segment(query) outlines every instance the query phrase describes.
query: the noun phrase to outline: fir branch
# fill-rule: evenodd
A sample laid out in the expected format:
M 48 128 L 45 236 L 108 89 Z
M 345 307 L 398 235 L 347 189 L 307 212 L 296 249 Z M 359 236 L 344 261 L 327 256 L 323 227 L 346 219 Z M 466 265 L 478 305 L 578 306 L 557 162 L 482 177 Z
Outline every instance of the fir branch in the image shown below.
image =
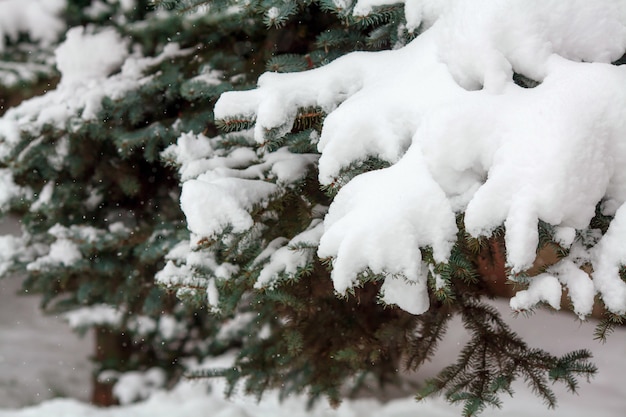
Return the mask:
M 321 130 L 322 123 L 326 115 L 324 111 L 319 107 L 308 107 L 299 109 L 294 121 L 293 130 L 300 131 L 309 129 L 313 129 L 319 131 Z
M 466 286 L 478 284 L 479 280 L 479 275 L 475 267 L 462 244 L 457 243 L 453 248 L 447 264 L 446 265 L 446 271 L 449 277 L 456 280 L 461 280 Z M 469 251 L 473 254 L 473 251 Z
M 335 28 L 333 29 L 329 29 L 318 35 L 315 43 L 316 47 L 322 50 L 325 54 L 329 54 L 332 50 L 345 49 L 358 50 L 363 49 L 367 42 L 367 38 L 363 37 L 360 33 L 352 31 L 347 31 L 344 29 Z
M 597 368 L 588 361 L 591 357 L 590 351 L 584 350 L 578 350 L 569 353 L 558 359 L 554 367 L 550 369 L 549 376 L 552 381 L 560 381 L 564 382 L 571 393 L 576 393 L 578 386 L 578 381 L 575 379 L 573 374 L 580 374 L 586 376 L 587 381 L 597 372 Z
M 347 166 L 343 168 L 330 184 L 322 186 L 323 191 L 330 197 L 334 197 L 342 187 L 355 177 L 363 173 L 375 170 L 386 168 L 390 166 L 389 162 L 373 156 L 363 160 L 353 161 Z
M 404 5 L 400 3 L 374 7 L 371 12 L 364 16 L 350 16 L 351 23 L 355 24 L 359 27 L 366 28 L 374 26 L 377 27 L 390 22 L 401 22 L 404 17 Z
M 272 3 L 272 6 L 265 10 L 263 21 L 267 28 L 273 27 L 278 28 L 284 27 L 287 22 L 291 16 L 295 15 L 298 10 L 298 6 L 296 2 L 291 0 L 285 0 L 281 3 Z
M 319 135 L 318 131 L 314 129 L 306 129 L 295 133 L 290 133 L 285 136 L 283 143 L 287 145 L 290 152 L 301 154 L 312 153 L 318 153 L 317 146 Z
M 594 340 L 598 340 L 602 342 L 602 343 L 606 343 L 607 337 L 614 332 L 615 328 L 622 325 L 626 322 L 626 315 L 620 315 L 610 312 L 606 312 L 604 317 L 597 325 L 594 331 Z
M 541 82 L 536 80 L 534 80 L 520 73 L 514 73 L 512 78 L 515 84 L 523 88 L 534 88 L 541 84 Z
M 255 125 L 256 119 L 255 117 L 247 117 L 242 115 L 238 117 L 229 117 L 224 119 L 220 119 L 215 121 L 216 127 L 220 130 L 227 133 L 230 132 L 245 130 L 250 129 Z
M 215 149 L 218 150 L 232 151 L 233 149 L 242 148 L 246 148 L 255 149 L 258 145 L 254 141 L 249 132 L 243 132 L 241 133 L 233 133 L 227 134 L 217 137 L 213 143 Z
M 275 137 L 267 138 L 260 149 L 265 152 L 271 153 L 276 151 L 280 148 L 284 146 L 286 140 L 286 136 L 279 136 Z
M 368 34 L 366 42 L 367 46 L 372 49 L 378 50 L 382 49 L 391 45 L 392 40 L 392 35 L 397 32 L 397 28 L 395 22 L 389 24 L 378 27 L 373 30 Z
M 306 252 L 316 252 L 318 248 L 318 244 L 313 243 L 309 242 L 299 242 L 295 244 L 289 244 L 288 247 L 290 250 Z
M 150 3 L 151 6 L 156 9 L 163 9 L 169 11 L 175 11 L 181 14 L 187 14 L 199 11 L 201 7 L 208 10 L 209 6 L 215 1 L 212 0 L 151 0 Z
M 608 216 L 603 214 L 602 211 L 603 201 L 601 201 L 596 205 L 595 214 L 591 220 L 589 225 L 589 229 L 600 229 L 602 236 L 606 233 L 613 218 L 613 216 Z
M 452 289 L 451 280 L 451 271 L 450 264 L 437 264 L 432 272 L 430 270 L 429 272 L 427 281 L 432 292 L 436 299 L 444 303 L 450 303 L 454 301 L 455 297 Z
M 417 327 L 414 332 L 414 336 L 410 337 L 406 363 L 405 366 L 407 370 L 417 370 L 421 365 L 432 357 L 436 351 L 439 343 L 443 338 L 447 330 L 448 324 L 452 317 L 448 308 L 442 307 L 437 308 L 432 308 L 427 312 L 421 315 L 417 319 Z
M 293 129 L 286 123 L 280 126 L 271 128 L 263 128 L 263 133 L 264 141 L 262 145 L 265 146 L 270 143 L 282 140 L 285 135 L 289 133 Z
M 229 368 L 214 368 L 194 370 L 188 370 L 183 376 L 187 379 L 191 380 L 213 378 L 225 378 L 229 381 L 240 377 L 240 370 L 236 367 L 231 367 Z
M 468 233 L 464 233 L 464 238 L 465 240 L 464 245 L 471 253 L 475 255 L 479 255 L 483 251 L 489 247 L 489 243 L 487 239 L 483 237 L 476 237 L 478 238 L 472 236 Z
M 332 0 L 319 0 L 318 2 L 321 10 L 325 12 L 329 12 L 333 13 L 345 21 L 347 21 L 352 13 L 354 7 L 355 1 L 346 1 L 345 3 L 339 2 Z
M 288 352 L 293 355 L 299 355 L 303 351 L 304 347 L 303 335 L 298 331 L 294 329 L 290 329 L 284 333 L 283 337 L 287 345 Z
M 298 72 L 310 69 L 309 63 L 306 58 L 299 55 L 293 54 L 283 54 L 270 58 L 266 65 L 266 69 L 267 71 L 283 73 L 292 72 Z
M 191 79 L 184 82 L 181 87 L 181 96 L 190 101 L 206 100 L 217 97 L 223 93 L 234 89 L 234 86 L 229 82 L 224 81 L 217 84 L 209 84 L 199 79 Z
M 464 402 L 464 416 L 473 416 L 483 411 L 486 406 L 499 407 L 500 401 L 498 397 L 502 393 L 511 394 L 511 382 L 518 377 L 522 377 L 536 394 L 543 399 L 551 409 L 556 405 L 556 398 L 547 381 L 564 382 L 574 393 L 577 387 L 576 377 L 582 376 L 588 379 L 596 373 L 596 367 L 587 360 L 591 357 L 589 352 L 584 350 L 572 352 L 559 358 L 539 349 L 530 349 L 516 334 L 511 331 L 492 307 L 469 300 L 461 298 L 461 313 L 465 327 L 472 332 L 472 338 L 463 349 L 456 363 L 447 367 L 435 378 L 429 381 L 422 391 L 418 394 L 418 400 L 432 394 L 443 392 L 450 402 Z
M 177 7 L 177 6 L 180 2 L 180 0 L 150 0 L 149 5 L 155 9 L 159 9 L 172 10 Z
M 538 223 L 538 244 L 537 249 L 538 251 L 544 247 L 554 242 L 554 227 L 548 223 L 540 220 Z

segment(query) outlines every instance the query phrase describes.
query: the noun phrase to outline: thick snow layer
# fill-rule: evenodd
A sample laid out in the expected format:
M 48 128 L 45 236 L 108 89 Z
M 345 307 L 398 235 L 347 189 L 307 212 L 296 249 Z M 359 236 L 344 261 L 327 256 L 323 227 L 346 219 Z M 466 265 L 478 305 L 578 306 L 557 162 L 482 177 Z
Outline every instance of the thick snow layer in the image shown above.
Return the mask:
M 527 290 L 518 291 L 510 301 L 511 308 L 517 311 L 524 310 L 542 302 L 549 304 L 554 309 L 559 310 L 560 308 L 562 289 L 558 279 L 551 275 L 547 274 L 541 274 L 534 277 L 531 281 Z
M 324 221 L 325 231 L 321 239 L 318 252 L 319 257 L 334 257 L 332 275 L 336 292 L 342 293 L 357 284 L 356 277 L 359 272 L 368 268 L 375 274 L 400 275 L 399 279 L 389 277 L 383 286 L 385 302 L 398 304 L 402 308 L 415 314 L 423 313 L 429 308 L 426 280 L 428 269 L 422 263 L 420 247 L 432 246 L 436 261 L 446 261 L 457 231 L 454 214 L 443 192 L 428 174 L 423 158 L 418 155 L 411 160 L 406 158 L 386 170 L 370 172 L 356 178 L 345 186 L 334 200 Z M 403 279 L 412 280 L 413 288 L 404 284 Z M 416 146 L 406 153 L 420 152 Z M 407 291 L 404 297 L 398 297 L 402 291 Z
M 92 34 L 83 27 L 75 27 L 67 31 L 65 40 L 55 51 L 57 67 L 61 74 L 61 83 L 66 84 L 78 83 L 93 79 L 103 79 L 121 67 L 128 55 L 128 42 L 122 39 L 116 30 L 110 27 L 98 33 Z
M 182 208 L 187 217 L 188 228 L 196 234 L 211 237 L 222 232 L 226 226 L 232 226 L 234 233 L 242 232 L 251 228 L 254 223 L 249 211 L 257 204 L 261 204 L 278 191 L 275 184 L 253 180 L 236 178 L 220 178 L 207 181 L 201 176 L 196 180 L 190 180 L 184 183 L 180 199 Z
M 322 401 L 311 411 L 305 410 L 305 398 L 294 396 L 280 404 L 275 393 L 269 392 L 258 405 L 254 399 L 236 392 L 230 400 L 223 399 L 221 383 L 213 382 L 213 389 L 209 391 L 204 383 L 193 381 L 181 384 L 171 392 L 153 391 L 148 400 L 137 404 L 107 408 L 98 408 L 70 399 L 55 399 L 18 410 L 7 410 L 7 405 L 16 405 L 3 397 L 4 389 L 0 391 L 0 417 L 170 417 L 203 417 L 209 412 L 212 417 L 411 417 L 418 415 L 433 417 L 458 417 L 461 413 L 460 407 L 447 404 L 441 397 L 417 402 L 412 397 L 401 398 L 385 403 L 369 398 L 344 401 L 336 411 Z M 532 417 L 549 415 L 555 417 L 587 417 L 593 415 L 605 417 L 622 417 L 626 402 L 626 389 L 623 383 L 623 376 L 626 372 L 625 350 L 626 342 L 626 330 L 618 328 L 605 345 L 591 339 L 595 323 L 578 323 L 566 314 L 551 314 L 540 310 L 533 317 L 510 320 L 512 326 L 525 339 L 555 354 L 564 354 L 576 346 L 592 349 L 599 372 L 591 384 L 581 383 L 578 395 L 572 395 L 559 385 L 554 385 L 559 401 L 557 409 L 548 411 L 543 403 L 521 382 L 516 384 L 514 397 L 504 397 L 502 410 L 488 409 L 481 415 L 485 417 Z M 86 353 L 63 334 L 62 339 L 55 336 L 60 334 L 58 328 L 21 320 L 29 311 L 23 310 L 23 299 L 12 297 L 3 298 L 0 310 L 18 312 L 18 316 L 5 314 L 0 315 L 0 340 L 11 340 L 11 344 L 0 344 L 0 354 L 4 359 L 0 366 L 8 366 L 10 373 L 0 372 L 0 385 L 10 387 L 8 383 L 15 369 L 30 375 L 46 375 L 40 382 L 19 379 L 20 389 L 15 391 L 23 398 L 42 399 L 37 393 L 44 383 L 61 383 L 67 394 L 82 394 L 86 382 L 81 386 L 67 377 L 68 366 L 53 367 L 53 363 Z M 439 353 L 434 361 L 425 364 L 418 379 L 432 376 L 455 357 L 467 337 L 459 320 L 454 320 L 446 336 L 441 343 Z M 159 384 L 158 375 L 133 374 L 116 389 L 127 398 L 144 393 Z M 51 349 L 47 343 L 58 339 L 61 348 Z M 505 303 L 499 302 L 495 304 L 505 315 L 508 308 Z M 21 325 L 10 325 L 12 319 L 20 320 Z M 16 339 L 20 335 L 24 336 L 23 345 Z M 44 357 L 48 360 L 39 362 L 34 359 Z
M 77 245 L 69 239 L 59 239 L 52 243 L 47 254 L 36 259 L 27 265 L 27 271 L 40 271 L 45 270 L 50 267 L 61 265 L 66 266 L 70 266 L 82 259 L 82 255 Z
M 267 131 L 289 132 L 300 107 L 319 106 L 328 112 L 319 141 L 319 178 L 322 185 L 342 186 L 340 174 L 352 164 L 373 157 L 390 162 L 390 167 L 357 176 L 340 190 L 328 212 L 318 254 L 333 259 L 333 281 L 338 292 L 343 292 L 356 284 L 358 273 L 368 270 L 391 276 L 399 274 L 418 285 L 424 295 L 428 269 L 421 266 L 419 247 L 432 247 L 437 262 L 446 261 L 456 237 L 455 213 L 465 212 L 465 227 L 473 236 L 489 236 L 498 225 L 506 228 L 507 263 L 514 274 L 531 268 L 536 255 L 539 220 L 553 225 L 566 248 L 574 242 L 576 229 L 586 230 L 598 203 L 603 201 L 606 215 L 618 214 L 609 232 L 592 252 L 575 264 L 591 263 L 594 267 L 592 291 L 587 280 L 559 278 L 575 295 L 578 312 L 586 312 L 597 291 L 612 312 L 626 313 L 626 285 L 616 273 L 626 260 L 626 250 L 620 243 L 626 198 L 626 92 L 626 67 L 610 65 L 626 52 L 626 2 L 618 0 L 583 1 L 505 0 L 468 2 L 452 0 L 442 2 L 407 0 L 405 10 L 409 26 L 427 29 L 405 47 L 394 51 L 351 53 L 323 67 L 309 71 L 288 74 L 266 73 L 259 78 L 257 90 L 224 93 L 215 105 L 216 118 L 255 117 L 254 140 L 265 144 Z M 408 311 L 426 311 L 426 297 L 397 297 L 395 302 Z M 387 4 L 386 0 L 361 0 L 354 7 L 354 14 L 367 14 L 373 6 Z M 534 88 L 522 88 L 513 81 L 516 73 L 540 83 Z M 546 300 L 554 295 L 528 298 L 519 305 L 528 307 L 528 300 Z
M 80 308 L 67 313 L 63 316 L 71 327 L 76 329 L 93 325 L 110 325 L 114 326 L 119 325 L 123 317 L 123 313 L 114 307 L 107 305 L 96 305 L 92 306 Z
M 594 284 L 589 275 L 576 266 L 571 260 L 563 260 L 556 265 L 549 268 L 549 273 L 555 274 L 561 283 L 567 287 L 569 296 L 571 300 L 574 311 L 579 317 L 583 318 L 591 313 L 593 308 L 595 291 Z M 522 308 L 532 308 L 528 305 Z

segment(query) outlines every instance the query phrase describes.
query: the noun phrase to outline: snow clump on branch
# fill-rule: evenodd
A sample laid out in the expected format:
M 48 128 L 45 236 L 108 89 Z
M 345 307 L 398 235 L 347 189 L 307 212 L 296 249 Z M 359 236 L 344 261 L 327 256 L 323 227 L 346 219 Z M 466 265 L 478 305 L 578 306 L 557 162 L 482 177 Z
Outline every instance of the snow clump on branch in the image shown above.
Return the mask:
M 533 296 L 519 296 L 511 303 L 518 309 L 530 308 L 539 300 L 554 304 L 554 282 L 568 285 L 575 311 L 588 315 L 595 292 L 599 293 L 610 312 L 626 314 L 626 283 L 619 278 L 619 267 L 626 262 L 626 247 L 618 241 L 626 224 L 626 141 L 626 67 L 610 65 L 626 52 L 626 2 L 620 0 L 582 1 L 457 1 L 437 2 L 408 0 L 404 6 L 409 27 L 429 27 L 401 50 L 351 53 L 323 67 L 300 73 L 261 75 L 257 90 L 224 93 L 214 107 L 217 120 L 244 116 L 255 119 L 254 140 L 264 145 L 268 132 L 290 132 L 299 108 L 320 106 L 327 114 L 318 144 L 320 184 L 336 186 L 343 169 L 371 157 L 385 160 L 392 166 L 357 176 L 340 189 L 326 215 L 317 255 L 332 259 L 334 288 L 342 294 L 357 284 L 357 274 L 367 270 L 387 276 L 383 285 L 383 300 L 418 315 L 429 308 L 426 282 L 429 269 L 423 262 L 420 248 L 431 247 L 436 262 L 446 262 L 457 236 L 456 214 L 464 213 L 465 229 L 473 236 L 487 236 L 504 223 L 507 263 L 514 274 L 530 269 L 536 256 L 539 220 L 548 223 L 561 231 L 586 230 L 600 201 L 607 215 L 615 216 L 606 235 L 590 250 L 570 236 L 564 246 L 572 249 L 569 257 L 561 262 L 577 266 L 587 263 L 593 265 L 593 287 L 584 279 L 561 278 L 569 268 L 557 268 L 531 289 Z M 182 203 L 191 231 L 199 235 L 216 230 L 215 221 L 226 222 L 218 227 L 251 227 L 251 223 L 228 223 L 228 217 L 211 216 L 196 207 L 210 207 L 212 203 L 205 199 L 197 206 L 186 183 Z M 535 88 L 522 88 L 513 81 L 516 73 L 539 83 Z M 358 1 L 354 13 L 365 14 L 381 1 Z M 249 203 L 240 202 L 241 210 L 250 210 Z M 539 294 L 543 288 L 550 288 L 550 294 Z

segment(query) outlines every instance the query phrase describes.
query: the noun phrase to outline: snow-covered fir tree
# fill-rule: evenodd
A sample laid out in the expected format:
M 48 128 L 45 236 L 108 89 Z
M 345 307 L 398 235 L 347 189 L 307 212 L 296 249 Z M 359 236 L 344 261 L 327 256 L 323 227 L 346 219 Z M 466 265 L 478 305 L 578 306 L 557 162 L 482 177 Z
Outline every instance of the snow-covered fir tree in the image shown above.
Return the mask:
M 549 383 L 562 382 L 574 392 L 579 381 L 595 374 L 587 351 L 577 350 L 560 357 L 538 349 L 512 332 L 484 298 L 499 294 L 508 279 L 512 310 L 527 313 L 542 304 L 570 309 L 581 318 L 603 313 L 597 336 L 603 339 L 626 315 L 624 224 L 626 215 L 626 67 L 626 2 L 622 0 L 568 1 L 360 0 L 356 1 L 102 0 L 70 1 L 50 13 L 68 29 L 41 36 L 27 27 L 4 32 L 9 45 L 20 43 L 20 32 L 51 56 L 61 79 L 55 89 L 7 111 L 0 121 L 4 212 L 22 213 L 23 237 L 5 239 L 4 268 L 27 272 L 26 289 L 39 291 L 76 325 L 106 325 L 128 338 L 130 356 L 113 364 L 102 359 L 101 370 L 123 371 L 159 368 L 158 385 L 174 380 L 181 369 L 192 377 L 221 376 L 250 394 L 261 395 L 268 387 L 334 402 L 375 382 L 401 384 L 404 371 L 414 372 L 434 354 L 452 316 L 460 316 L 471 337 L 455 362 L 419 387 L 418 397 L 440 393 L 464 406 L 464 415 L 475 415 L 488 406 L 498 406 L 516 378 L 525 381 L 551 407 L 557 403 Z M 204 357 L 226 353 L 232 360 L 220 369 L 191 365 Z
M 178 303 L 175 296 L 154 284 L 154 275 L 164 264 L 163 256 L 188 235 L 178 200 L 180 192 L 175 172 L 160 162 L 159 153 L 183 132 L 205 130 L 211 119 L 210 104 L 197 105 L 184 96 L 197 75 L 206 73 L 210 65 L 240 73 L 245 63 L 238 64 L 233 43 L 255 29 L 240 28 L 234 19 L 161 13 L 144 2 L 69 1 L 45 15 L 51 3 L 32 1 L 26 9 L 3 3 L 6 20 L 26 23 L 7 33 L 6 52 L 17 60 L 22 57 L 16 51 L 31 48 L 45 58 L 47 92 L 7 110 L 1 121 L 2 190 L 0 200 L 3 212 L 19 215 L 24 233 L 19 237 L 4 237 L 2 272 L 26 274 L 24 291 L 43 294 L 43 306 L 50 312 L 63 313 L 72 326 L 82 331 L 94 328 L 96 335 L 94 402 L 111 404 L 114 395 L 123 402 L 139 399 L 150 391 L 142 388 L 131 394 L 110 388 L 109 381 L 125 381 L 127 375 L 142 378 L 149 389 L 171 386 L 185 370 L 187 362 L 225 351 L 231 342 L 215 338 L 220 329 L 203 306 Z M 35 36 L 39 24 L 48 26 L 42 15 L 64 26 L 43 40 Z M 30 79 L 24 80 L 6 95 L 13 98 L 13 90 L 20 92 Z M 211 43 L 222 44 L 222 48 L 208 48 Z M 19 65 L 26 67 L 32 63 L 27 60 Z M 222 28 L 215 31 L 216 19 Z

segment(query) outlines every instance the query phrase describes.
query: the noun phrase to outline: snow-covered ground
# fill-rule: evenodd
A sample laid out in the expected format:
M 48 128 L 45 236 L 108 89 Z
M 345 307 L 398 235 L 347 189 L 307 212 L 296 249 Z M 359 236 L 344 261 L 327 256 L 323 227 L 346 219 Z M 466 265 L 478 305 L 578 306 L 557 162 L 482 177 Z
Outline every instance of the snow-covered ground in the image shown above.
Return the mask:
M 91 377 L 88 356 L 93 350 L 93 342 L 91 338 L 79 339 L 59 318 L 44 316 L 39 309 L 39 298 L 34 296 L 17 296 L 21 281 L 17 278 L 0 279 L 0 409 L 8 407 L 13 408 L 36 404 L 53 397 L 70 396 L 84 400 L 89 398 Z M 19 230 L 19 226 L 16 222 L 8 220 L 0 223 L 0 234 L 16 234 Z
M 34 404 L 53 397 L 71 395 L 83 399 L 89 399 L 90 367 L 88 356 L 91 351 L 91 338 L 80 339 L 69 330 L 66 324 L 55 318 L 43 316 L 38 309 L 38 297 L 21 297 L 15 296 L 20 284 L 18 279 L 2 279 L 0 283 L 0 407 L 16 407 Z
M 0 280 L 0 417 L 159 417 L 163 416 L 188 417 L 204 416 L 221 417 L 404 417 L 419 415 L 431 417 L 459 417 L 462 409 L 447 404 L 440 397 L 417 404 L 412 398 L 397 399 L 384 404 L 372 399 L 347 400 L 335 411 L 325 404 L 320 404 L 313 410 L 305 411 L 303 398 L 291 398 L 280 405 L 272 392 L 258 405 L 254 399 L 240 396 L 225 400 L 218 383 L 209 393 L 205 383 L 193 382 L 182 384 L 172 392 L 156 394 L 146 402 L 123 407 L 98 409 L 76 399 L 48 398 L 59 396 L 71 396 L 86 400 L 89 388 L 89 367 L 86 357 L 91 350 L 90 339 L 81 340 L 70 334 L 65 326 L 53 318 L 43 317 L 36 309 L 36 299 L 13 296 L 16 282 Z M 586 347 L 593 351 L 600 372 L 591 384 L 582 383 L 578 395 L 571 395 L 559 386 L 555 387 L 559 400 L 559 407 L 551 412 L 523 385 L 518 383 L 515 398 L 505 398 L 503 410 L 488 410 L 482 415 L 497 417 L 533 417 L 537 416 L 572 417 L 624 417 L 626 410 L 626 329 L 618 329 L 604 345 L 592 340 L 594 322 L 579 323 L 574 316 L 543 311 L 530 318 L 519 317 L 510 320 L 514 328 L 528 340 L 555 353 Z M 424 366 L 422 376 L 432 375 L 453 358 L 467 336 L 457 321 L 450 329 L 434 361 Z M 506 313 L 507 305 L 498 301 L 497 306 Z M 19 409 L 9 409 L 30 404 L 31 406 Z

